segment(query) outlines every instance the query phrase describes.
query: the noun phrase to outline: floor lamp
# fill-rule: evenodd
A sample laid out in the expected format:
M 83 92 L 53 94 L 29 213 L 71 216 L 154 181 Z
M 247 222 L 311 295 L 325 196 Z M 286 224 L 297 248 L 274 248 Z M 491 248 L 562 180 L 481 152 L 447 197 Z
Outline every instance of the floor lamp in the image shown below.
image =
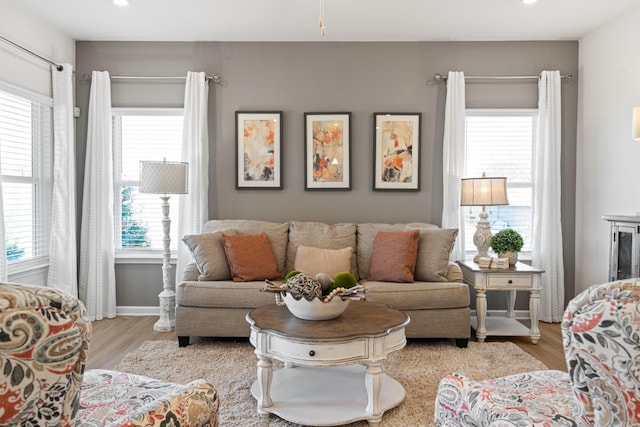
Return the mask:
M 170 162 L 164 161 L 140 161 L 140 193 L 161 194 L 162 203 L 163 253 L 163 262 L 162 266 L 163 276 L 163 291 L 159 294 L 160 308 L 160 318 L 154 325 L 154 331 L 170 331 L 175 329 L 175 293 L 171 285 L 170 242 L 170 233 L 169 202 L 170 194 L 186 194 L 188 190 L 188 163 L 180 162 Z
M 485 206 L 508 205 L 506 183 L 506 177 L 487 177 L 484 172 L 481 178 L 468 178 L 462 179 L 460 206 L 482 206 L 482 208 L 473 241 L 479 252 L 474 256 L 473 261 L 477 263 L 480 257 L 487 257 L 492 235 Z

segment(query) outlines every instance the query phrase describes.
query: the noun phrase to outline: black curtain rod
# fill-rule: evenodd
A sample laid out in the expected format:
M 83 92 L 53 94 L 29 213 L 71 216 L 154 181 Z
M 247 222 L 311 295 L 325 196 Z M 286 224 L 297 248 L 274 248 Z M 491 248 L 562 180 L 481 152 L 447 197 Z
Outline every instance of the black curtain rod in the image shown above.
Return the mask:
M 22 46 L 0 35 L 0 40 L 16 48 L 52 65 L 56 67 L 57 71 L 63 71 L 64 67 L 63 66 L 48 59 Z

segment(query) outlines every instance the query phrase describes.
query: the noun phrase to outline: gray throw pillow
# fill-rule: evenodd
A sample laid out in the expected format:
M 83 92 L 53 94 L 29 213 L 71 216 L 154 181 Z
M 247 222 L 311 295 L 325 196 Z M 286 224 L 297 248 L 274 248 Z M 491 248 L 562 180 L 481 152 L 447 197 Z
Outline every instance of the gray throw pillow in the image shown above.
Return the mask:
M 231 274 L 225 253 L 222 240 L 222 234 L 233 235 L 238 234 L 234 229 L 229 230 L 185 236 L 182 240 L 190 250 L 199 273 L 198 281 L 206 281 L 231 280 Z
M 458 229 L 449 229 L 429 228 L 427 229 L 420 229 L 420 234 L 415 274 L 415 281 L 436 282 L 441 282 L 448 281 L 447 276 L 448 265 L 458 232 Z

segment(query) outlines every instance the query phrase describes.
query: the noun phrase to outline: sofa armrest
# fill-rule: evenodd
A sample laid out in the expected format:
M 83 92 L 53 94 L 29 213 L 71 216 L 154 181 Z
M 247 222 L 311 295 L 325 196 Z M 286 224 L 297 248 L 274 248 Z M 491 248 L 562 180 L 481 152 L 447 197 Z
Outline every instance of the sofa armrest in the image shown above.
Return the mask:
M 461 269 L 457 263 L 453 262 L 449 262 L 446 275 L 448 281 L 451 282 L 458 282 L 462 283 L 463 281 L 463 275 Z
M 185 266 L 182 277 L 182 281 L 198 281 L 199 273 L 196 264 L 192 261 Z

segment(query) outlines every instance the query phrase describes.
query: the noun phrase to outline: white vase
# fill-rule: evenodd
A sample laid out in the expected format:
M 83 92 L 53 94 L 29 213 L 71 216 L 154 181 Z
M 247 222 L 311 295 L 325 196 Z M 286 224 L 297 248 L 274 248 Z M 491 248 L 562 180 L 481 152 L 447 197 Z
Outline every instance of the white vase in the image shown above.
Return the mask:
M 507 258 L 509 259 L 509 263 L 510 265 L 514 265 L 517 263 L 518 259 L 518 252 L 513 251 L 509 251 L 509 252 L 500 253 L 497 255 L 501 258 Z

